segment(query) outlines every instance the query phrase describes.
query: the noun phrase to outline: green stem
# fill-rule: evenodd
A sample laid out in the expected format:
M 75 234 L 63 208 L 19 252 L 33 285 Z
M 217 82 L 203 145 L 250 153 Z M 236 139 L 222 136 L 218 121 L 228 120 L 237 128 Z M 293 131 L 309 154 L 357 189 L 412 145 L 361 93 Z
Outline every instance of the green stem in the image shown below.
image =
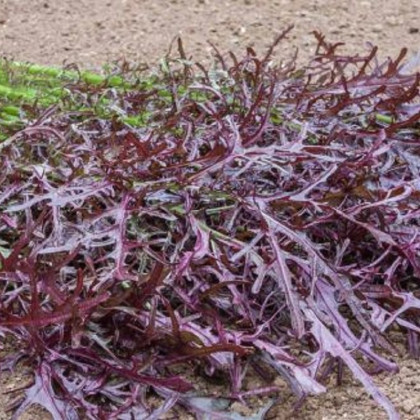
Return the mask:
M 395 122 L 394 118 L 389 116 L 377 113 L 376 115 L 375 113 L 375 117 L 378 122 L 381 122 L 387 124 L 392 124 Z

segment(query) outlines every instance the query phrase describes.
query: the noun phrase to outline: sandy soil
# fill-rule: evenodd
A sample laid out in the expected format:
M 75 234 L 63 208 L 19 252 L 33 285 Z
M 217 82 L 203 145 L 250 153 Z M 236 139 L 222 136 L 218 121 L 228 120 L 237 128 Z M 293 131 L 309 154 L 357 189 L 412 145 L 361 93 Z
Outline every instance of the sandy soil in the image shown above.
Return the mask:
M 342 52 L 365 53 L 368 48 L 367 41 L 378 46 L 382 57 L 397 55 L 402 47 L 407 46 L 411 55 L 420 51 L 420 2 L 416 0 L 383 1 L 301 0 L 106 0 L 0 0 L 0 55 L 15 59 L 53 65 L 75 62 L 84 68 L 98 68 L 105 62 L 125 57 L 128 61 L 143 62 L 153 65 L 167 53 L 170 41 L 177 35 L 181 35 L 188 54 L 198 61 L 207 61 L 210 56 L 209 40 L 225 52 L 229 50 L 239 53 L 247 46 L 252 46 L 259 52 L 271 41 L 275 34 L 290 24 L 296 25 L 287 42 L 280 46 L 277 58 L 287 58 L 296 46 L 300 51 L 301 62 L 310 56 L 316 43 L 310 31 L 318 30 L 324 33 L 331 42 L 345 42 Z M 365 394 L 362 388 L 347 375 L 343 386 L 334 388 L 328 395 L 309 399 L 295 420 L 322 420 L 355 419 L 378 420 L 387 418 Z M 379 376 L 377 382 L 399 408 L 402 419 L 413 420 L 420 418 L 420 364 L 416 361 L 404 358 L 400 360 L 401 372 L 394 376 Z M 9 397 L 1 394 L 14 387 L 27 382 L 31 378 L 22 368 L 14 374 L 0 376 L 0 420 L 12 418 L 4 409 Z M 275 408 L 270 414 L 271 419 L 286 419 L 291 400 Z M 41 410 L 34 409 L 21 420 L 47 420 L 49 416 Z
M 360 383 L 353 379 L 349 372 L 345 372 L 343 383 L 338 387 L 333 377 L 327 386 L 329 390 L 326 394 L 308 398 L 298 413 L 293 413 L 293 404 L 297 402 L 281 379 L 276 380 L 274 384 L 285 390 L 280 396 L 280 402 L 271 409 L 267 415 L 267 420 L 340 420 L 344 419 L 353 420 L 386 420 L 387 416 L 384 411 L 380 409 L 366 393 Z M 401 416 L 401 420 L 420 420 L 420 362 L 407 356 L 397 360 L 401 371 L 395 375 L 381 374 L 375 377 L 375 381 L 382 391 L 386 393 L 398 410 Z M 0 379 L 0 420 L 9 420 L 12 414 L 5 409 L 12 399 L 22 397 L 21 393 L 10 395 L 5 393 L 13 389 L 30 383 L 31 379 L 30 369 L 21 366 L 12 374 L 1 374 Z M 22 415 L 18 420 L 52 420 L 51 415 L 39 407 L 34 406 Z M 264 399 L 248 407 L 238 403 L 231 405 L 234 411 L 249 417 L 256 413 L 268 400 Z M 197 385 L 204 395 L 214 395 L 225 396 L 228 391 L 222 387 L 208 384 L 201 381 Z M 163 419 L 170 420 L 195 420 L 192 416 L 188 415 L 181 409 L 171 410 L 171 414 Z M 247 386 L 261 386 L 265 385 L 258 378 L 253 375 L 245 381 Z
M 208 57 L 210 48 L 206 40 L 212 41 L 223 51 L 231 50 L 241 53 L 248 44 L 260 51 L 268 44 L 276 33 L 293 23 L 295 27 L 287 45 L 283 44 L 279 50 L 280 57 L 287 56 L 294 46 L 299 47 L 302 59 L 311 54 L 315 45 L 311 30 L 321 30 L 330 41 L 347 43 L 343 51 L 364 53 L 367 40 L 379 46 L 382 56 L 395 56 L 403 46 L 407 46 L 412 54 L 420 50 L 420 2 L 416 0 L 382 1 L 365 0 L 353 1 L 331 0 L 100 0 L 0 0 L 0 53 L 18 60 L 30 60 L 42 64 L 61 64 L 65 62 L 75 62 L 85 67 L 97 67 L 107 61 L 117 59 L 123 56 L 130 60 L 147 62 L 153 64 L 167 52 L 170 41 L 177 35 L 181 33 L 187 51 L 198 61 Z

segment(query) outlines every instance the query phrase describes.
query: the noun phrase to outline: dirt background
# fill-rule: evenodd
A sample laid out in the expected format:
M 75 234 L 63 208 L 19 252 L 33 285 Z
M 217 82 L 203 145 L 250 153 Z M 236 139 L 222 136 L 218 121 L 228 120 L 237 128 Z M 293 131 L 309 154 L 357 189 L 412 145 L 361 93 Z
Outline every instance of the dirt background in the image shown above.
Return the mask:
M 86 68 L 95 68 L 108 61 L 124 57 L 132 61 L 154 64 L 167 52 L 171 39 L 180 34 L 184 41 L 186 51 L 199 61 L 209 57 L 210 48 L 206 40 L 212 41 L 223 51 L 231 50 L 241 54 L 249 44 L 259 52 L 271 41 L 275 34 L 290 24 L 295 24 L 295 29 L 289 37 L 289 42 L 282 44 L 278 51 L 278 56 L 285 57 L 292 51 L 292 47 L 299 47 L 301 59 L 305 59 L 311 54 L 316 43 L 311 31 L 320 30 L 333 42 L 345 42 L 342 52 L 365 53 L 367 41 L 379 46 L 382 56 L 395 56 L 403 46 L 407 46 L 411 54 L 420 51 L 420 0 L 347 1 L 333 0 L 125 0 L 0 0 L 0 54 L 20 60 L 27 60 L 48 65 L 75 62 Z
M 276 58 L 283 59 L 289 57 L 295 47 L 299 48 L 300 63 L 304 63 L 314 50 L 316 43 L 311 32 L 318 29 L 332 42 L 345 42 L 341 52 L 365 54 L 369 49 L 368 42 L 379 47 L 381 57 L 396 56 L 402 47 L 408 47 L 410 56 L 420 52 L 420 2 L 416 0 L 383 1 L 297 0 L 117 0 L 0 0 L 0 56 L 54 66 L 76 62 L 81 68 L 98 69 L 103 63 L 123 58 L 131 62 L 145 62 L 152 66 L 167 53 L 170 42 L 176 35 L 181 35 L 188 55 L 201 62 L 210 60 L 211 48 L 207 41 L 213 42 L 223 52 L 230 50 L 240 55 L 248 45 L 254 47 L 258 53 L 263 51 L 277 33 L 290 24 L 296 25 L 287 42 L 278 47 Z M 329 420 L 350 419 L 377 420 L 386 419 L 386 415 L 379 410 L 358 384 L 347 373 L 343 386 L 333 388 L 327 395 L 309 399 L 299 414 L 292 416 L 297 420 Z M 402 419 L 413 420 L 420 418 L 420 362 L 405 357 L 398 360 L 401 369 L 399 374 L 392 376 L 380 375 L 375 380 L 398 407 Z M 30 374 L 21 367 L 15 374 L 0 376 L 0 420 L 10 419 L 11 415 L 4 410 L 10 396 L 3 393 L 30 380 Z M 292 402 L 286 395 L 286 403 L 275 408 L 270 414 L 271 419 L 286 419 Z M 23 416 L 22 420 L 43 420 L 51 418 L 41 410 L 35 409 Z M 247 410 L 237 405 L 238 410 Z

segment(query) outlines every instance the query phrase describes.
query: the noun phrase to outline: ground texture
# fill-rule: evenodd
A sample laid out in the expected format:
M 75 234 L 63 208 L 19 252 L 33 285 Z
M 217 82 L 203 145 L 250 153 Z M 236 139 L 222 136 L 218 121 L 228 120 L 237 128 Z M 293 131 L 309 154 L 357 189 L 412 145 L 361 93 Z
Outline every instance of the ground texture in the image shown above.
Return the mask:
M 403 46 L 407 46 L 411 54 L 420 50 L 420 3 L 416 0 L 384 1 L 360 0 L 355 1 L 331 0 L 112 0 L 0 0 L 0 53 L 19 60 L 31 60 L 41 64 L 58 64 L 75 62 L 86 67 L 97 67 L 107 61 L 117 59 L 123 56 L 130 60 L 147 62 L 153 64 L 167 52 L 170 42 L 176 35 L 181 34 L 187 51 L 197 60 L 205 59 L 209 54 L 208 40 L 218 45 L 222 51 L 242 52 L 245 46 L 251 45 L 260 51 L 270 42 L 276 32 L 291 24 L 296 26 L 289 38 L 290 42 L 279 49 L 279 56 L 286 56 L 293 46 L 299 47 L 302 58 L 311 54 L 316 43 L 311 33 L 312 29 L 322 31 L 330 41 L 345 42 L 342 52 L 365 52 L 367 41 L 379 46 L 382 56 L 396 55 Z
M 402 47 L 408 47 L 409 55 L 420 53 L 420 3 L 416 0 L 385 1 L 298 0 L 97 0 L 0 0 L 0 55 L 19 60 L 52 65 L 75 63 L 84 68 L 98 69 L 105 62 L 125 58 L 129 61 L 144 62 L 152 66 L 167 53 L 170 42 L 176 35 L 181 35 L 188 55 L 201 62 L 209 61 L 211 48 L 207 41 L 213 42 L 223 52 L 231 50 L 239 54 L 249 45 L 261 52 L 275 34 L 290 24 L 296 25 L 287 43 L 280 46 L 277 53 L 277 59 L 287 58 L 298 46 L 301 64 L 312 54 L 316 43 L 311 31 L 316 30 L 324 33 L 331 42 L 344 42 L 343 53 L 366 53 L 370 43 L 379 47 L 381 57 L 396 56 Z M 348 374 L 340 388 L 331 383 L 331 392 L 327 395 L 308 400 L 294 419 L 322 420 L 355 419 L 378 420 L 387 418 L 365 394 L 361 387 Z M 377 382 L 399 408 L 402 419 L 412 420 L 420 418 L 420 364 L 410 358 L 400 358 L 401 372 L 394 376 L 378 376 Z M 9 397 L 3 393 L 30 380 L 30 374 L 22 366 L 17 373 L 0 376 L 0 420 L 12 418 L 5 410 Z M 284 402 L 273 409 L 269 417 L 273 419 L 286 419 L 292 406 L 289 394 L 285 393 Z M 36 408 L 21 419 L 45 420 L 51 417 Z M 249 414 L 248 409 L 238 405 L 237 410 Z M 174 418 L 187 418 L 180 412 L 174 414 Z

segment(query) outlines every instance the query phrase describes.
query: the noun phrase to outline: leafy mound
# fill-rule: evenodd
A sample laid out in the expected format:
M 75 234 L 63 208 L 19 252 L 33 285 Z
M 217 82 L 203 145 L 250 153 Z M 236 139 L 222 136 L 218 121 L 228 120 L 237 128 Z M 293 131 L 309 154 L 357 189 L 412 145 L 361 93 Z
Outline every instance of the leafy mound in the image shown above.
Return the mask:
M 346 365 L 393 420 L 399 417 L 391 403 L 372 382 L 370 372 L 397 371 L 397 365 L 382 355 L 395 352 L 389 329 L 399 330 L 407 337 L 410 353 L 419 357 L 420 261 L 420 135 L 419 74 L 409 74 L 408 64 L 401 65 L 404 54 L 378 65 L 375 48 L 367 57 L 342 56 L 318 34 L 319 45 L 313 60 L 303 69 L 296 69 L 293 61 L 275 67 L 270 60 L 274 46 L 259 60 L 251 48 L 241 61 L 231 54 L 230 65 L 219 53 L 212 69 L 194 68 L 180 48 L 181 60 L 165 61 L 159 74 L 142 79 L 126 66 L 120 68 L 118 86 L 78 78 L 65 86 L 55 101 L 28 105 L 28 98 L 8 96 L 7 106 L 17 106 L 22 128 L 6 124 L 1 148 L 0 197 L 0 325 L 2 336 L 18 339 L 20 349 L 3 360 L 3 368 L 13 368 L 23 357 L 34 366 L 35 380 L 26 390 L 26 397 L 15 404 L 15 419 L 32 403 L 42 404 L 57 419 L 158 419 L 178 403 L 199 418 L 241 419 L 241 415 L 224 411 L 231 401 L 277 392 L 276 386 L 245 390 L 243 377 L 250 368 L 269 383 L 275 373 L 287 381 L 298 399 L 325 391 L 324 380 Z M 228 386 L 227 400 L 200 394 L 186 378 L 193 369 L 196 376 L 222 378 Z M 150 392 L 158 396 L 161 406 L 147 404 Z M 264 418 L 268 406 L 253 418 Z
M 126 92 L 135 89 L 153 89 L 154 78 L 150 77 L 140 81 L 141 69 L 131 69 L 129 80 L 111 72 L 110 66 L 104 66 L 107 75 L 102 75 L 89 72 L 81 72 L 71 64 L 68 68 L 61 69 L 10 61 L 3 59 L 0 64 L 0 141 L 6 139 L 10 133 L 26 125 L 39 114 L 40 110 L 59 103 L 61 110 L 93 112 L 97 116 L 103 118 L 117 117 L 121 120 L 132 125 L 139 126 L 145 122 L 142 115 L 129 117 L 117 112 L 120 110 L 111 108 L 109 101 L 104 97 L 95 100 L 93 109 L 93 103 L 89 104 L 72 95 L 72 87 L 80 82 L 91 92 L 97 87 L 96 93 L 100 94 L 105 88 L 113 88 L 118 91 Z

